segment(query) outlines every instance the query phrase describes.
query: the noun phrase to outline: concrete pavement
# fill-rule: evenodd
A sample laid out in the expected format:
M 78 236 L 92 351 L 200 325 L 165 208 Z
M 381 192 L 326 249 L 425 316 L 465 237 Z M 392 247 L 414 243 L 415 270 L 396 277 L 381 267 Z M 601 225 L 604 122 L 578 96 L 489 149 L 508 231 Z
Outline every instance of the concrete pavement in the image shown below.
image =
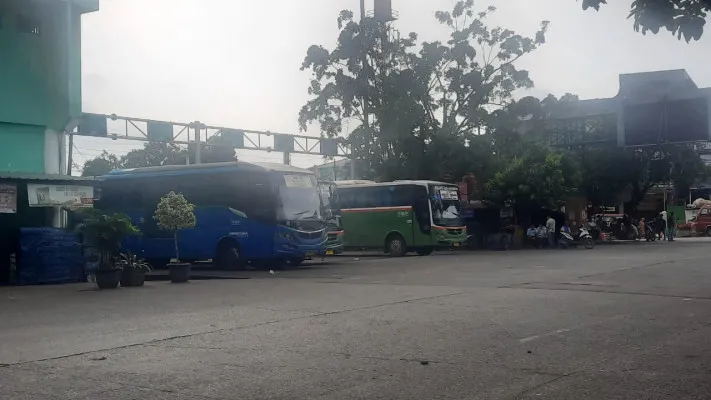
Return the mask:
M 591 250 L 450 253 L 398 259 L 346 259 L 275 274 L 251 270 L 244 280 L 195 281 L 183 286 L 150 281 L 145 288 L 93 291 L 90 284 L 0 289 L 0 399 L 562 399 L 711 399 L 711 272 L 707 240 L 674 242 L 601 247 Z

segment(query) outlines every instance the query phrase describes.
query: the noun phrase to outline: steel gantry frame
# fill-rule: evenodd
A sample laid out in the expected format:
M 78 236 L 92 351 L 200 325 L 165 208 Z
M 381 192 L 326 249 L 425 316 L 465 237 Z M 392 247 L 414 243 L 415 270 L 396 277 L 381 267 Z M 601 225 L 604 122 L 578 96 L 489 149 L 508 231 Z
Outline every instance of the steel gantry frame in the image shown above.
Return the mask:
M 103 114 L 84 113 L 77 127 L 69 132 L 71 142 L 73 135 L 150 142 L 159 142 L 189 145 L 200 143 L 196 148 L 195 163 L 201 163 L 201 147 L 206 146 L 227 146 L 237 149 L 284 153 L 283 164 L 291 164 L 291 154 L 318 155 L 328 157 L 346 157 L 351 159 L 351 175 L 354 172 L 351 147 L 344 139 L 333 139 L 246 129 L 240 129 L 209 125 L 196 121 L 189 123 L 155 120 Z M 109 128 L 109 121 L 121 122 L 114 127 Z

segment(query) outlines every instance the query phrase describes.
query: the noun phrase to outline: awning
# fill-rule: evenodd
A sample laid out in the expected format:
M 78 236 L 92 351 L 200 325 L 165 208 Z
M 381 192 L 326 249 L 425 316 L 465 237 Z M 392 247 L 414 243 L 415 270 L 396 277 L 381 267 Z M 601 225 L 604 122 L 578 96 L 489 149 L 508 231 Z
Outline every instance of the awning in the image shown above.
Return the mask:
M 40 181 L 63 182 L 75 182 L 79 183 L 82 182 L 91 183 L 96 180 L 92 177 L 85 177 L 65 175 L 55 174 L 39 174 L 16 172 L 6 172 L 0 171 L 0 180 L 17 180 Z

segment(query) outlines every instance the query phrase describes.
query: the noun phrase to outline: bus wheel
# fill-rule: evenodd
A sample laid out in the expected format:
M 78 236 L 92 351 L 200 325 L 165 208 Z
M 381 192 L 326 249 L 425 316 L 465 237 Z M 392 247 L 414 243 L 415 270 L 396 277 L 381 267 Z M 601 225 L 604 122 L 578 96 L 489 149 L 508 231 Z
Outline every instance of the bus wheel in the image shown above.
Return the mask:
M 288 264 L 295 267 L 299 266 L 306 260 L 303 258 L 293 258 L 288 260 Z
M 245 263 L 238 248 L 237 244 L 231 241 L 223 241 L 218 247 L 214 265 L 219 269 L 243 269 Z
M 392 256 L 396 257 L 400 257 L 405 256 L 407 251 L 406 246 L 405 240 L 401 235 L 397 234 L 393 234 L 388 237 L 386 244 L 386 249 L 388 253 Z
M 434 248 L 430 247 L 426 247 L 428 248 L 421 248 L 417 250 L 417 254 L 421 256 L 427 256 L 431 255 L 434 251 Z

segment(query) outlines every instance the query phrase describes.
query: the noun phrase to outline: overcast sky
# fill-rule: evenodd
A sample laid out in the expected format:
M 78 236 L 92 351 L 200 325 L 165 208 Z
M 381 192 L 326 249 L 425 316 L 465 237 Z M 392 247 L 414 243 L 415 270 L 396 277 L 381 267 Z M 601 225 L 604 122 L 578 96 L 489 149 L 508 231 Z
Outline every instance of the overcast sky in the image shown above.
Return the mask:
M 338 32 L 336 18 L 341 9 L 358 10 L 358 0 L 101 0 L 101 11 L 83 16 L 83 111 L 181 122 L 200 121 L 213 125 L 298 134 L 297 116 L 300 108 L 308 98 L 306 91 L 310 76 L 299 68 L 308 47 L 317 43 L 333 48 Z M 699 42 L 687 44 L 665 32 L 644 36 L 633 31 L 631 21 L 626 19 L 631 0 L 616 0 L 599 12 L 581 10 L 579 0 L 494 0 L 477 2 L 481 8 L 493 3 L 499 9 L 491 21 L 525 35 L 533 35 L 542 20 L 552 21 L 546 44 L 517 64 L 530 71 L 536 87 L 523 95 L 544 96 L 549 93 L 560 95 L 569 92 L 588 98 L 615 96 L 618 88 L 618 73 L 685 68 L 700 87 L 711 87 L 711 31 Z M 455 0 L 391 0 L 400 17 L 395 27 L 404 34 L 416 30 L 422 40 L 445 39 L 448 32 L 433 19 L 435 10 L 450 10 Z M 140 145 L 134 142 L 79 138 L 77 142 L 76 161 L 79 165 L 106 149 L 120 155 Z M 246 151 L 237 153 L 245 161 L 282 161 L 279 154 Z M 321 163 L 321 158 L 295 155 L 292 164 L 303 167 Z M 310 129 L 309 134 L 318 136 L 318 129 Z M 372 8 L 372 0 L 367 0 L 368 8 Z

